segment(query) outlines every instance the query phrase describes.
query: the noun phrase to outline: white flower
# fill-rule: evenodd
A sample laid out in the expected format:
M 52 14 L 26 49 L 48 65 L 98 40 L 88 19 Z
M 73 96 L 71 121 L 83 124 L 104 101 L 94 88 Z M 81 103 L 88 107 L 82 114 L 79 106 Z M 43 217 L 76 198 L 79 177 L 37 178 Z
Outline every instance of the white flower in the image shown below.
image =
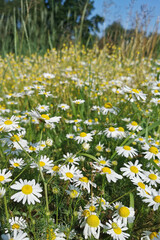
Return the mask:
M 20 190 L 19 192 L 11 196 L 11 200 L 12 199 L 17 202 L 23 201 L 22 202 L 24 205 L 26 202 L 26 200 L 29 205 L 31 204 L 35 204 L 35 202 L 40 202 L 39 197 L 40 197 L 43 195 L 39 193 L 43 191 L 42 189 L 38 183 L 37 182 L 36 184 L 34 179 L 29 181 L 20 179 L 18 183 L 18 181 L 15 182 L 15 184 L 11 185 L 11 188 L 15 190 Z
M 44 112 L 49 110 L 49 106 L 45 105 L 40 105 L 40 104 L 35 108 L 40 112 Z
M 109 138 L 117 138 L 120 134 L 118 130 L 116 129 L 118 128 L 110 127 L 108 129 L 107 127 L 104 131 L 104 134 Z
M 143 129 L 142 128 L 142 127 L 138 125 L 139 124 L 135 121 L 130 122 L 132 123 L 127 124 L 127 126 L 128 130 L 137 131 L 137 132 Z
M 8 132 L 13 131 L 11 130 L 16 130 L 17 126 L 18 128 L 18 124 L 17 117 L 16 116 L 12 116 L 10 119 L 6 119 L 0 118 L 0 128 L 4 129 L 3 130 L 3 131 Z
M 153 239 L 154 240 L 159 240 L 160 239 L 160 235 L 156 232 L 147 231 L 143 231 L 141 240 L 149 240 Z
M 72 101 L 72 102 L 79 105 L 80 104 L 84 103 L 86 101 L 84 100 L 79 99 Z
M 11 166 L 12 167 L 22 169 L 23 166 L 25 166 L 25 163 L 23 159 L 21 158 L 17 159 L 19 158 L 13 158 L 15 159 L 10 159 L 9 162 Z
M 45 142 L 47 146 L 50 146 L 48 147 L 52 146 L 53 142 L 53 140 L 49 138 L 47 138 L 46 142 Z
M 118 108 L 114 107 L 113 106 L 110 102 L 106 102 L 108 103 L 105 103 L 103 107 L 100 108 L 100 110 L 104 116 L 105 115 L 109 113 L 108 112 L 115 114 L 117 114 L 117 109 Z
M 118 155 L 125 156 L 126 158 L 131 157 L 131 158 L 137 155 L 137 150 L 132 147 L 128 146 L 125 145 L 125 146 L 116 147 L 116 152 L 117 150 Z
M 69 190 L 66 190 L 66 193 L 72 198 L 77 198 L 80 194 L 80 189 L 72 185 L 69 185 Z
M 108 182 L 112 182 L 111 181 L 115 182 L 119 179 L 122 179 L 123 177 L 115 172 L 115 171 L 108 167 L 102 165 L 98 166 L 94 165 L 94 168 L 100 172 L 100 174 L 103 174 L 101 175 L 105 174 Z
M 31 168 L 35 168 L 39 169 L 39 167 L 43 170 L 47 170 L 52 167 L 53 167 L 53 161 L 49 159 L 46 155 L 42 156 L 41 156 L 37 163 L 33 162 L 33 164 L 32 162 L 30 166 Z
M 83 234 L 86 240 L 87 239 L 89 238 L 87 237 L 91 237 L 93 234 L 94 238 L 99 239 L 100 233 L 100 227 L 103 227 L 99 218 L 95 213 L 93 213 L 87 217 L 81 225 L 81 227 L 84 227 Z
M 3 184 L 7 182 L 10 182 L 12 180 L 10 178 L 12 175 L 10 171 L 7 172 L 7 169 L 3 169 L 2 171 L 0 168 L 0 183 Z
M 142 153 L 145 154 L 144 158 L 149 160 L 153 158 L 154 160 L 156 156 L 159 160 L 160 158 L 160 153 L 158 148 L 154 146 L 150 146 L 147 144 L 146 143 L 144 147 L 141 147 L 145 150 L 147 151 Z
M 145 175 L 146 177 L 145 181 L 148 183 L 149 183 L 150 186 L 154 186 L 157 187 L 157 184 L 160 184 L 160 177 L 158 173 L 158 171 L 155 171 L 151 170 L 149 171 L 145 171 Z
M 60 170 L 60 176 L 61 174 L 60 178 L 66 181 L 69 180 L 71 182 L 75 181 L 73 180 L 79 177 L 81 173 L 80 169 L 79 171 L 78 168 L 73 165 L 72 164 L 71 169 L 69 165 L 65 166 L 65 165 L 61 167 Z
M 81 190 L 82 188 L 87 189 L 88 193 L 90 193 L 90 185 L 91 185 L 96 188 L 97 185 L 89 180 L 88 178 L 82 175 L 83 176 L 81 176 L 77 179 L 74 180 L 74 185 L 77 186 L 75 187 L 80 186 Z
M 122 173 L 124 177 L 125 176 L 126 176 L 130 178 L 131 179 L 138 176 L 139 177 L 143 178 L 144 179 L 145 177 L 143 171 L 143 169 L 141 169 L 142 164 L 139 164 L 139 161 L 137 160 L 136 159 L 135 163 L 131 162 L 131 161 L 127 163 L 129 164 L 124 163 L 124 166 L 126 166 L 119 169 L 124 173 Z
M 13 217 L 10 219 L 9 220 L 10 227 L 11 231 L 18 231 L 19 232 L 21 230 L 25 229 L 27 226 L 26 221 L 21 217 L 16 217 L 18 216 L 14 217 Z
M 127 239 L 130 235 L 127 233 L 123 231 L 129 230 L 128 229 L 123 223 L 122 224 L 120 220 L 118 221 L 113 219 L 113 221 L 109 220 L 109 222 L 106 222 L 106 224 L 108 231 L 107 229 L 107 234 L 112 235 L 110 236 L 114 239 L 112 240 L 123 240 Z
M 29 240 L 28 236 L 27 238 L 27 233 L 26 233 L 22 231 L 17 232 L 17 231 L 12 232 L 14 233 L 8 234 L 2 234 L 1 236 L 2 240 Z
M 68 163 L 71 163 L 69 164 L 73 165 L 76 164 L 74 165 L 79 165 L 78 161 L 79 163 L 79 158 L 78 157 L 74 157 L 76 156 L 72 153 L 68 153 L 67 151 L 66 156 L 64 153 L 63 158 L 64 161 L 68 161 Z
M 75 137 L 75 140 L 79 143 L 88 142 L 92 141 L 92 134 L 83 132 L 81 132 L 80 135 Z
M 149 208 L 151 206 L 153 206 L 153 210 L 155 211 L 158 210 L 158 209 L 160 205 L 160 190 L 156 191 L 155 189 L 152 189 L 151 194 L 146 195 L 148 194 L 146 194 L 145 199 L 144 197 L 143 202 L 148 203 L 150 204 L 148 204 Z
M 66 104 L 59 104 L 58 107 L 65 111 L 66 110 L 70 108 L 70 106 Z
M 133 221 L 134 217 L 134 213 L 135 213 L 134 209 L 131 207 L 129 208 L 123 205 L 122 204 L 121 202 L 118 207 L 118 208 L 113 215 L 113 219 L 114 217 L 117 221 L 120 220 L 125 226 L 127 225 L 127 221 L 131 221 L 129 222 Z

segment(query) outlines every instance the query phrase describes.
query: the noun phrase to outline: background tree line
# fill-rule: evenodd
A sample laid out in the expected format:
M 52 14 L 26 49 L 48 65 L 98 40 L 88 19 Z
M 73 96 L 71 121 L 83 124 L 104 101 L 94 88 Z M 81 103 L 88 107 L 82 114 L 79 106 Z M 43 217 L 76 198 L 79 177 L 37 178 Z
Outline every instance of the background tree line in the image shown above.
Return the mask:
M 143 54 L 146 55 L 151 51 L 155 54 L 159 53 L 160 36 L 156 33 L 152 33 L 147 36 L 146 32 L 136 27 L 132 29 L 127 30 L 122 26 L 120 22 L 114 22 L 106 28 L 102 38 L 98 38 L 99 27 L 104 21 L 104 17 L 97 15 L 92 16 L 92 12 L 94 9 L 94 1 L 90 0 L 14 0 L 0 0 L 0 31 L 1 35 L 0 42 L 0 52 L 3 56 L 6 53 L 13 52 L 16 54 L 22 54 L 38 52 L 43 54 L 48 49 L 57 48 L 61 48 L 64 43 L 68 45 L 71 42 L 76 43 L 80 42 L 87 47 L 92 47 L 96 41 L 101 49 L 107 42 L 112 53 L 112 46 L 122 47 L 128 53 L 127 46 L 132 45 L 137 49 L 141 47 L 143 48 Z M 136 38 L 136 43 L 134 42 Z

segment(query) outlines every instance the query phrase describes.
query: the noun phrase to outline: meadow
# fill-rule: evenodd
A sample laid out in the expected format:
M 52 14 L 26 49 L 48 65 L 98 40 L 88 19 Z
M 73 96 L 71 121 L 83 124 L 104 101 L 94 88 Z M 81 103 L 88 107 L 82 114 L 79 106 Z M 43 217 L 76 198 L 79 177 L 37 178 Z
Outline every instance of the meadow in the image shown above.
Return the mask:
M 91 49 L 87 49 L 83 46 L 70 44 L 69 48 L 64 44 L 62 50 L 50 49 L 42 57 L 35 53 L 29 56 L 6 54 L 4 58 L 0 58 L 0 129 L 1 133 L 0 145 L 0 235 L 3 240 L 9 239 L 24 240 L 32 239 L 36 240 L 93 239 L 108 240 L 113 239 L 117 240 L 160 239 L 160 192 L 159 188 L 160 182 L 160 77 L 160 60 L 144 57 L 137 52 L 134 59 L 124 57 L 120 48 L 115 47 L 111 53 L 107 45 L 100 51 L 96 45 Z

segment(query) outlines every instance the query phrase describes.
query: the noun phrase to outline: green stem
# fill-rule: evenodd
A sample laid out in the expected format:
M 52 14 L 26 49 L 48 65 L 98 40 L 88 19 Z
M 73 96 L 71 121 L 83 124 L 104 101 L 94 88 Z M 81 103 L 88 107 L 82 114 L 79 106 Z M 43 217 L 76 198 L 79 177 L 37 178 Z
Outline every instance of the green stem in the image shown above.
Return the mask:
M 5 213 L 7 221 L 7 224 L 9 224 L 9 217 L 7 205 L 7 200 L 5 194 L 4 196 L 4 201 Z

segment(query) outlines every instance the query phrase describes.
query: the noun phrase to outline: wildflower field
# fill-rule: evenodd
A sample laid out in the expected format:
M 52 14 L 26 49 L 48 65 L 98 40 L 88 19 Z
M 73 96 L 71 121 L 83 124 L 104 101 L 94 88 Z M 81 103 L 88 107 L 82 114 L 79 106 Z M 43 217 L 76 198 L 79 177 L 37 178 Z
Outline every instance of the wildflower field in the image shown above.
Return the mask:
M 134 240 L 160 239 L 160 213 L 159 209 L 160 203 L 160 106 L 160 60 L 142 58 L 138 52 L 134 60 L 122 56 L 121 49 L 115 48 L 110 55 L 107 46 L 103 50 L 99 50 L 96 46 L 91 50 L 84 47 L 74 46 L 64 47 L 59 51 L 52 49 L 43 56 L 33 55 L 27 57 L 10 54 L 0 59 L 0 129 L 1 133 L 0 142 L 0 235 L 2 240 L 25 240 L 29 239 L 40 240 L 98 239 L 108 240 L 112 239 L 121 240 L 129 239 Z

